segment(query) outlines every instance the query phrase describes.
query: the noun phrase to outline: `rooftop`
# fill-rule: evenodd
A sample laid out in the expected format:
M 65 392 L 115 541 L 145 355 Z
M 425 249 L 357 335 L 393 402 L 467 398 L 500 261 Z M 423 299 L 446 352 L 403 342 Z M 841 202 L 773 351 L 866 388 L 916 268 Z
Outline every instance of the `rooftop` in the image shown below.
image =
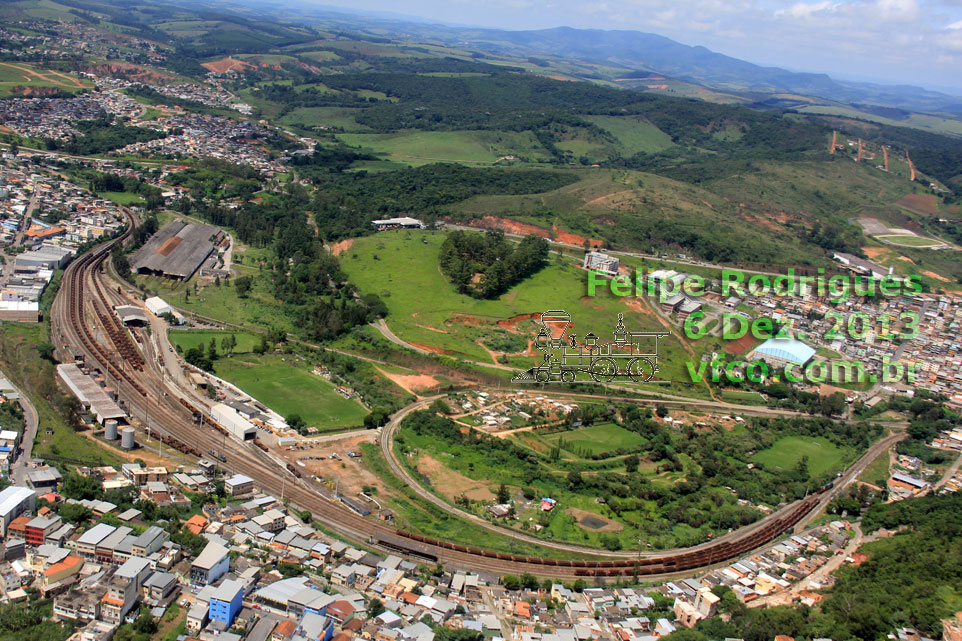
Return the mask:
M 24 501 L 29 499 L 32 496 L 36 496 L 36 492 L 29 488 L 17 486 L 11 486 L 0 491 L 0 515 L 6 515 L 11 512 Z

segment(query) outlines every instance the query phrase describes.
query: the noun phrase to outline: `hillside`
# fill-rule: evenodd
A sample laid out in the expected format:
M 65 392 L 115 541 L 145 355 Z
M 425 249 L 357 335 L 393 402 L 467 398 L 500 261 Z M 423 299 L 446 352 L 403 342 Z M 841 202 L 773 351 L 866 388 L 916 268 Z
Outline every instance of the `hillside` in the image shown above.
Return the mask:
M 669 39 L 629 32 L 466 32 L 457 28 L 310 10 L 296 24 L 269 8 L 142 1 L 134 4 L 100 0 L 21 0 L 0 5 L 0 15 L 40 41 L 61 20 L 84 35 L 90 53 L 51 61 L 41 52 L 19 56 L 17 65 L 47 65 L 63 75 L 76 68 L 152 84 L 128 93 L 153 109 L 171 102 L 189 110 L 226 114 L 192 100 L 172 99 L 164 85 L 211 87 L 252 107 L 250 117 L 280 127 L 285 137 L 312 140 L 317 152 L 294 160 L 295 173 L 310 185 L 309 205 L 319 234 L 334 241 L 370 232 L 369 221 L 379 216 L 412 213 L 429 221 L 444 219 L 477 225 L 489 217 L 571 232 L 623 249 L 686 253 L 709 261 L 764 266 L 825 264 L 831 251 L 858 253 L 873 243 L 859 221 L 868 212 L 897 210 L 909 219 L 879 213 L 890 221 L 916 226 L 919 233 L 957 243 L 954 205 L 962 188 L 962 141 L 912 127 L 949 126 L 950 119 L 905 122 L 893 109 L 844 107 L 853 96 L 832 88 L 834 111 L 818 112 L 815 100 L 795 92 L 764 106 L 758 85 L 746 93 L 708 94 L 700 101 L 648 89 L 643 83 L 655 73 L 631 60 L 652 48 L 678 65 L 664 81 L 704 89 L 709 75 L 727 64 L 726 84 L 747 73 L 746 64 L 698 49 L 683 55 Z M 933 254 L 930 264 L 944 279 L 957 280 L 962 274 L 956 252 L 935 256 L 920 240 L 893 256 Z M 561 183 L 507 187 L 490 177 L 524 171 L 532 167 L 551 168 Z M 896 206 L 905 196 L 934 196 L 943 208 L 941 219 Z M 767 70 L 768 91 L 812 91 L 828 80 L 808 78 L 809 87 L 781 85 L 798 75 Z M 277 216 L 269 202 L 242 207 L 243 219 Z M 839 140 L 864 140 L 867 159 L 859 162 L 851 142 L 830 150 L 833 135 Z M 450 173 L 432 165 L 449 163 L 498 172 Z M 682 66 L 698 63 L 707 78 L 681 74 Z M 859 118 L 885 112 L 885 123 L 869 123 Z M 883 146 L 891 159 L 890 168 L 877 165 Z M 540 48 L 556 52 L 549 59 L 530 56 Z M 916 183 L 909 182 L 908 156 L 913 159 Z

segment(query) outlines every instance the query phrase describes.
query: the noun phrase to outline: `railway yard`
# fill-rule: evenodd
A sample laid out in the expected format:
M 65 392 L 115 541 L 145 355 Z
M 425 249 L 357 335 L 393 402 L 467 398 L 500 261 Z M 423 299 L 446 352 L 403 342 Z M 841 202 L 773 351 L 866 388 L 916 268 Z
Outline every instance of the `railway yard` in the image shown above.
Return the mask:
M 577 560 L 522 556 L 464 546 L 397 529 L 389 523 L 365 517 L 340 502 L 316 470 L 306 474 L 313 462 L 296 466 L 258 441 L 240 441 L 224 435 L 225 430 L 209 418 L 210 400 L 174 385 L 158 363 L 143 356 L 143 349 L 120 324 L 111 312 L 114 306 L 129 303 L 108 274 L 108 258 L 112 244 L 125 242 L 128 232 L 75 260 L 68 268 L 52 310 L 52 326 L 60 361 L 68 362 L 80 357 L 88 368 L 98 368 L 117 389 L 131 416 L 144 417 L 139 426 L 160 434 L 167 445 L 198 458 L 211 449 L 223 453 L 223 468 L 250 476 L 264 491 L 276 494 L 302 510 L 308 510 L 323 527 L 346 539 L 418 559 L 447 563 L 453 566 L 501 574 L 526 572 L 552 578 L 642 576 L 658 576 L 686 572 L 726 561 L 760 546 L 805 523 L 858 475 L 865 463 L 900 437 L 897 433 L 878 442 L 831 487 L 823 488 L 751 525 L 704 544 L 687 549 L 639 553 L 632 551 L 610 552 L 571 545 L 553 544 L 561 549 L 583 555 Z M 388 451 L 392 433 L 404 416 L 429 404 L 432 398 L 417 401 L 392 417 L 382 434 L 382 444 Z M 405 472 L 397 465 L 393 470 L 404 480 Z M 136 221 L 132 212 L 126 211 L 131 227 Z

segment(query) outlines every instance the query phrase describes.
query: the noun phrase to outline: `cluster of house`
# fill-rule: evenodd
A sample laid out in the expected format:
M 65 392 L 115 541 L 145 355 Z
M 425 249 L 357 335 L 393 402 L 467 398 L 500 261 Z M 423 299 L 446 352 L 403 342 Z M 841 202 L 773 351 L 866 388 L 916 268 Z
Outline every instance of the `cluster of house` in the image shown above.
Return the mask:
M 248 165 L 258 170 L 276 172 L 283 171 L 282 164 L 271 158 L 261 145 L 255 144 L 257 139 L 265 139 L 271 131 L 262 125 L 245 121 L 237 121 L 218 116 L 188 113 L 160 118 L 143 125 L 156 128 L 167 133 L 166 137 L 144 142 L 134 143 L 116 151 L 122 155 L 167 156 L 181 158 L 211 157 L 226 160 L 236 164 Z
M 899 500 L 912 497 L 932 487 L 932 482 L 925 479 L 934 479 L 937 475 L 936 471 L 926 466 L 920 458 L 904 455 L 898 455 L 891 468 L 891 473 L 887 483 L 890 500 Z
M 166 58 L 163 45 L 131 35 L 105 31 L 82 20 L 70 21 L 46 19 L 27 19 L 7 23 L 18 29 L 4 29 L 3 39 L 18 43 L 17 47 L 2 51 L 23 60 L 75 59 L 78 54 L 94 55 L 101 58 L 140 64 L 165 62 Z M 139 72 L 137 68 L 129 69 L 119 66 L 111 69 L 109 64 L 102 66 L 115 73 Z
M 0 122 L 18 134 L 29 138 L 50 138 L 62 140 L 81 135 L 74 125 L 79 121 L 96 119 L 106 113 L 125 118 L 133 118 L 140 114 L 141 108 L 137 102 L 124 94 L 112 92 L 90 93 L 68 98 L 14 98 L 0 102 Z
M 120 211 L 112 202 L 94 196 L 56 175 L 38 173 L 35 168 L 22 165 L 15 159 L 7 159 L 0 169 L 0 246 L 13 246 L 20 250 L 9 262 L 0 279 L 0 319 L 35 323 L 39 318 L 39 299 L 56 270 L 63 268 L 82 243 L 114 235 L 122 226 Z M 58 222 L 45 222 L 42 217 Z
M 0 571 L 4 596 L 9 601 L 27 600 L 26 587 L 34 587 L 53 600 L 55 619 L 81 622 L 81 641 L 107 641 L 119 625 L 132 621 L 146 608 L 157 618 L 176 600 L 185 612 L 188 638 L 204 641 L 372 641 L 433 641 L 438 625 L 482 633 L 485 637 L 518 641 L 585 641 L 602 638 L 618 641 L 650 641 L 717 614 L 718 597 L 710 590 L 717 585 L 729 586 L 745 604 L 796 585 L 845 548 L 851 534 L 848 522 L 836 521 L 793 536 L 697 578 L 666 582 L 655 588 L 616 588 L 554 585 L 549 589 L 511 590 L 499 585 L 500 576 L 438 568 L 433 572 L 398 556 L 377 554 L 327 537 L 290 514 L 282 501 L 258 491 L 252 478 L 239 474 L 217 481 L 215 463 L 202 460 L 195 469 L 170 473 L 165 467 L 128 464 L 115 468 L 78 469 L 111 490 L 134 485 L 143 499 L 154 502 L 175 485 L 190 492 L 208 492 L 222 482 L 227 502 L 207 503 L 181 526 L 207 542 L 197 556 L 171 540 L 168 530 L 145 521 L 139 509 L 120 510 L 109 501 L 67 499 L 92 513 L 94 523 L 84 526 L 67 522 L 57 513 L 59 477 L 41 489 L 11 486 L 0 492 L 0 535 L 4 540 Z M 818 594 L 801 592 L 802 600 L 817 601 Z
M 860 299 L 853 296 L 839 302 L 833 302 L 810 294 L 803 296 L 779 296 L 773 293 L 758 296 L 750 296 L 739 302 L 751 308 L 755 316 L 768 316 L 785 325 L 792 334 L 805 336 L 805 341 L 816 347 L 825 347 L 837 353 L 839 357 L 860 363 L 870 372 L 880 373 L 886 360 L 913 367 L 914 378 L 891 382 L 884 387 L 889 392 L 899 392 L 911 395 L 919 388 L 946 395 L 954 405 L 962 408 L 962 342 L 959 338 L 959 330 L 962 325 L 962 296 L 928 293 L 868 297 Z M 890 269 L 859 259 L 846 265 L 856 274 L 878 278 L 890 276 Z M 875 396 L 866 402 L 870 405 L 882 401 L 883 396 Z M 914 333 L 913 338 L 901 339 L 899 334 Z M 839 316 L 843 320 L 839 330 Z
M 568 414 L 578 408 L 578 404 L 560 401 L 541 395 L 518 392 L 495 392 L 471 391 L 452 395 L 448 401 L 454 412 L 457 422 L 472 427 L 478 427 L 486 431 L 499 431 L 533 425 L 548 426 L 562 422 Z
M 205 84 L 193 83 L 186 83 L 170 85 L 133 81 L 125 79 L 92 74 L 83 74 L 94 81 L 97 87 L 105 91 L 121 91 L 128 88 L 145 87 L 162 94 L 177 99 L 199 103 L 212 108 L 232 106 L 235 100 L 232 94 L 220 87 Z M 158 105 L 162 108 L 177 110 L 177 106 Z

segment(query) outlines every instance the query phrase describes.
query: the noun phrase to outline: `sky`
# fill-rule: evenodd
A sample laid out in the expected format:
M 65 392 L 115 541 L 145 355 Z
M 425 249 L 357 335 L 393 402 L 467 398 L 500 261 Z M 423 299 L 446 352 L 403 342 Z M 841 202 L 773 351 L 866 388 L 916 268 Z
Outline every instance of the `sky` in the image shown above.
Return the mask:
M 482 0 L 324 0 L 325 5 L 406 14 L 448 23 L 520 30 L 568 26 L 577 28 L 630 29 L 660 34 L 689 45 L 703 45 L 711 50 L 755 63 L 795 70 L 827 73 L 839 79 L 920 85 L 962 95 L 962 0 Z

